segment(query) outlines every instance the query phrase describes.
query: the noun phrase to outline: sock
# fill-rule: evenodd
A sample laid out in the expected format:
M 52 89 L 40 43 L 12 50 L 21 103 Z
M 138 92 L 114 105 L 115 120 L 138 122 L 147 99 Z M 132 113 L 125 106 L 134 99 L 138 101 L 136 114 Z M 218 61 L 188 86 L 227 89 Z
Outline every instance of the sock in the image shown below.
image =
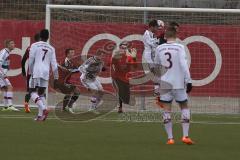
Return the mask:
M 4 92 L 4 106 L 7 107 L 8 105 L 8 103 L 7 92 Z
M 165 111 L 164 113 L 163 111 L 163 117 L 165 129 L 167 133 L 168 137 L 168 139 L 173 139 L 172 126 L 171 116 L 170 112 Z
M 97 98 L 93 96 L 91 98 L 92 107 L 91 105 L 92 109 L 95 109 L 97 106 Z
M 70 98 L 71 98 L 70 95 L 66 95 L 65 97 L 64 95 L 63 104 L 63 109 L 64 109 L 68 106 Z
M 41 99 L 36 92 L 32 92 L 31 94 L 31 98 L 38 106 L 38 111 L 39 109 L 38 116 L 42 116 L 43 112 L 43 108 L 45 108 L 44 104 Z
M 29 101 L 31 97 L 31 96 L 28 92 L 25 96 L 25 102 L 28 103 L 29 103 Z
M 44 105 L 42 109 L 44 110 L 47 109 L 46 103 L 46 99 L 44 95 L 40 95 L 42 96 L 39 96 Z
M 181 112 L 182 112 L 181 115 L 182 123 L 183 135 L 184 137 L 188 137 L 190 122 L 190 109 L 186 108 L 187 109 L 182 109 Z
M 74 94 L 75 95 L 71 96 L 68 106 L 69 108 L 73 108 L 72 107 L 74 103 L 75 102 L 76 102 L 79 97 L 78 95 Z
M 8 106 L 12 106 L 12 102 L 13 94 L 11 91 L 7 91 L 6 94 L 7 98 L 7 102 Z
M 122 109 L 122 101 L 120 97 L 119 100 L 119 108 Z

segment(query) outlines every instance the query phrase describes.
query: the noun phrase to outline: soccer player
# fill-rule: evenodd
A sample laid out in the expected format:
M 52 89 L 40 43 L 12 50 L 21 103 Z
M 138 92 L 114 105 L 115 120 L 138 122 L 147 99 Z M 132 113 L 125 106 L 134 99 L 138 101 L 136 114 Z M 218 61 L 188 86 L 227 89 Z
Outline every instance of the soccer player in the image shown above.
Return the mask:
M 153 62 L 154 58 L 155 50 L 158 45 L 158 40 L 154 33 L 156 33 L 159 28 L 159 26 L 157 20 L 153 20 L 149 22 L 148 28 L 145 32 L 143 36 L 144 49 L 143 56 L 144 59 L 149 66 L 151 72 L 152 71 L 153 73 L 154 67 Z
M 113 82 L 113 86 L 117 92 L 118 97 L 119 101 L 118 113 L 122 113 L 123 112 L 122 107 L 122 103 L 129 104 L 130 100 L 130 88 L 129 79 L 127 76 L 127 74 L 131 71 L 131 67 L 136 64 L 136 56 L 137 52 L 136 49 L 131 47 L 131 43 L 127 41 L 123 41 L 119 46 L 119 50 L 114 53 L 112 57 L 111 70 L 111 74 Z
M 26 85 L 27 91 L 27 92 L 25 96 L 25 101 L 24 105 L 25 111 L 26 113 L 30 113 L 29 102 L 29 101 L 31 97 L 30 93 L 29 92 L 29 80 L 31 76 L 29 73 L 26 73 L 25 66 L 25 64 L 29 57 L 30 47 L 30 45 L 26 50 L 24 55 L 23 56 L 21 63 L 22 69 L 22 73 L 23 77 L 26 77 L 26 81 L 27 87 Z M 38 32 L 37 34 L 35 34 L 34 38 L 35 42 L 38 42 L 40 40 L 40 36 Z
M 32 44 L 30 48 L 29 59 L 29 73 L 31 76 L 29 83 L 30 92 L 31 94 L 31 98 L 37 105 L 39 109 L 38 114 L 38 115 L 35 120 L 38 121 L 43 121 L 47 119 L 48 113 L 45 96 L 45 91 L 48 85 L 50 66 L 50 64 L 53 72 L 54 78 L 56 81 L 58 78 L 58 70 L 55 51 L 54 47 L 47 43 L 47 41 L 49 37 L 49 31 L 45 29 L 42 29 L 40 33 L 40 37 L 41 41 Z
M 19 111 L 18 109 L 13 106 L 12 102 L 13 96 L 13 91 L 12 93 L 13 88 L 8 78 L 7 77 L 7 73 L 9 69 L 10 59 L 9 60 L 10 52 L 15 48 L 15 44 L 13 40 L 9 39 L 8 39 L 6 40 L 5 41 L 5 48 L 0 51 L 0 87 L 1 89 L 4 93 L 4 108 L 1 110 L 4 111 L 10 110 L 13 111 Z
M 75 54 L 75 50 L 71 48 L 69 48 L 65 50 L 65 53 L 66 57 L 64 61 L 59 68 L 59 80 L 60 83 L 58 88 L 60 89 L 61 93 L 65 94 L 63 101 L 63 106 L 62 110 L 65 111 L 69 111 L 70 113 L 74 113 L 73 109 L 72 108 L 73 104 L 76 102 L 79 97 L 80 92 L 76 87 L 75 85 L 71 84 L 70 80 L 73 73 L 77 73 L 79 72 L 78 67 L 76 67 L 73 63 L 73 59 Z M 60 79 L 61 80 L 63 81 L 60 82 Z M 65 74 L 66 72 L 67 74 L 67 75 Z
M 159 40 L 156 35 L 157 31 L 164 26 L 164 25 L 163 21 L 159 20 L 153 20 L 149 22 L 149 26 L 147 30 L 145 32 L 143 36 L 144 49 L 143 56 L 144 59 L 148 65 L 149 68 L 152 73 L 154 74 L 154 65 L 153 63 L 155 55 L 155 51 L 157 47 L 159 44 Z M 158 85 L 156 83 L 157 79 L 155 75 L 153 80 L 154 84 L 154 93 L 156 96 L 160 94 L 157 92 L 158 88 Z
M 97 109 L 98 105 L 101 101 L 101 99 L 103 95 L 103 88 L 100 82 L 97 78 L 97 77 L 100 73 L 100 72 L 105 70 L 104 66 L 104 62 L 101 60 L 100 56 L 93 56 L 89 58 L 79 67 L 79 70 L 81 73 L 80 79 L 82 84 L 89 90 L 92 92 L 91 102 L 92 104 L 89 110 L 89 111 L 93 111 Z
M 163 29 L 164 29 L 163 32 L 162 32 L 159 34 L 157 36 L 159 40 L 159 43 L 157 44 L 161 45 L 167 43 L 167 41 L 165 37 L 165 32 L 165 28 L 160 28 Z M 170 28 L 172 27 L 176 29 L 178 35 L 179 30 L 179 26 L 180 27 L 178 23 L 173 21 L 172 22 L 168 22 L 166 28 L 170 27 Z M 161 102 L 160 103 L 160 98 L 159 93 L 155 93 L 156 97 L 156 104 L 162 108 L 163 106 Z M 159 87 L 155 87 L 156 89 Z
M 189 144 L 193 144 L 193 141 L 189 137 L 189 133 L 188 135 L 189 130 L 190 118 L 190 110 L 187 103 L 188 99 L 187 93 L 191 92 L 192 86 L 191 77 L 187 63 L 186 54 L 183 44 L 176 43 L 176 39 L 177 33 L 176 29 L 172 27 L 168 27 L 166 31 L 165 36 L 167 40 L 167 43 L 160 45 L 156 50 L 156 54 L 154 62 L 159 65 L 166 69 L 165 74 L 161 76 L 159 84 L 160 86 L 160 101 L 162 102 L 164 109 L 163 116 L 163 120 L 166 132 L 167 132 L 168 138 L 167 144 L 174 144 L 174 140 L 172 131 L 171 110 L 171 104 L 174 99 L 179 105 L 181 109 L 181 117 L 183 133 L 182 142 Z

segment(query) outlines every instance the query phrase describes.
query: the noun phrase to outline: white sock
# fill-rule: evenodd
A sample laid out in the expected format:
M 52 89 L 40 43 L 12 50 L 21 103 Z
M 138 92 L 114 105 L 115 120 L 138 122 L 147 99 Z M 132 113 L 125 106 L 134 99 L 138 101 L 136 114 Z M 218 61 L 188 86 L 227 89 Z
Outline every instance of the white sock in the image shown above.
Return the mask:
M 168 139 L 173 139 L 172 126 L 171 116 L 170 112 L 165 111 L 164 113 L 163 111 L 163 117 L 165 129 L 167 133 L 168 137 Z
M 41 109 L 44 109 L 42 110 L 47 109 L 46 104 L 46 100 L 45 96 L 40 96 L 40 98 L 42 101 L 44 105 L 44 108 Z
M 12 104 L 13 93 L 11 91 L 7 91 L 6 94 L 7 98 L 7 102 L 8 106 L 11 106 Z
M 167 123 L 164 123 L 165 129 L 167 133 L 168 137 L 168 139 L 173 139 L 172 126 L 172 122 L 171 121 Z
M 92 105 L 92 109 L 97 107 L 97 98 L 93 96 L 91 98 Z
M 43 108 L 45 108 L 45 106 L 41 99 L 36 92 L 32 92 L 34 93 L 31 93 L 31 98 L 34 102 L 35 103 L 38 105 L 39 113 L 38 111 L 38 116 L 42 116 L 43 112 Z
M 7 92 L 4 92 L 4 106 L 7 107 L 8 105 L 8 103 Z
M 187 109 L 182 109 L 181 112 L 182 112 L 181 116 L 182 122 L 183 135 L 184 137 L 188 137 L 189 133 L 188 135 L 189 131 L 190 121 L 190 109 L 186 108 Z

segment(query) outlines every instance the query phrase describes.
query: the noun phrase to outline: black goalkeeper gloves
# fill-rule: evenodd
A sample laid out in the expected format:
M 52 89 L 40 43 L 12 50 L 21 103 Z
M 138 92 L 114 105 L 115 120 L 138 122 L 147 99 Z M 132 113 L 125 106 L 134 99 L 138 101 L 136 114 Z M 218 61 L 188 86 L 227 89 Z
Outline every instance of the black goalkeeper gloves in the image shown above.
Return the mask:
M 191 92 L 192 88 L 192 83 L 187 83 L 187 87 L 186 92 L 189 93 Z

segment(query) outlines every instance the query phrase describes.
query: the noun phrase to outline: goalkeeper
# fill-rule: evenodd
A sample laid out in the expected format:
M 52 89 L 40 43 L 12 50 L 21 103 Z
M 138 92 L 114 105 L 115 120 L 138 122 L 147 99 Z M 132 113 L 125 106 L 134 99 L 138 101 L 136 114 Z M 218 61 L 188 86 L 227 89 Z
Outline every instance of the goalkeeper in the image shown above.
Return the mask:
M 131 43 L 127 41 L 123 41 L 119 46 L 119 50 L 115 51 L 112 57 L 111 70 L 111 74 L 113 82 L 113 86 L 117 92 L 119 103 L 118 113 L 122 113 L 123 112 L 122 107 L 122 103 L 129 104 L 130 102 L 130 86 L 129 81 L 128 74 L 131 70 L 131 67 L 136 65 L 136 56 L 137 52 L 135 48 L 132 48 L 132 47 Z

